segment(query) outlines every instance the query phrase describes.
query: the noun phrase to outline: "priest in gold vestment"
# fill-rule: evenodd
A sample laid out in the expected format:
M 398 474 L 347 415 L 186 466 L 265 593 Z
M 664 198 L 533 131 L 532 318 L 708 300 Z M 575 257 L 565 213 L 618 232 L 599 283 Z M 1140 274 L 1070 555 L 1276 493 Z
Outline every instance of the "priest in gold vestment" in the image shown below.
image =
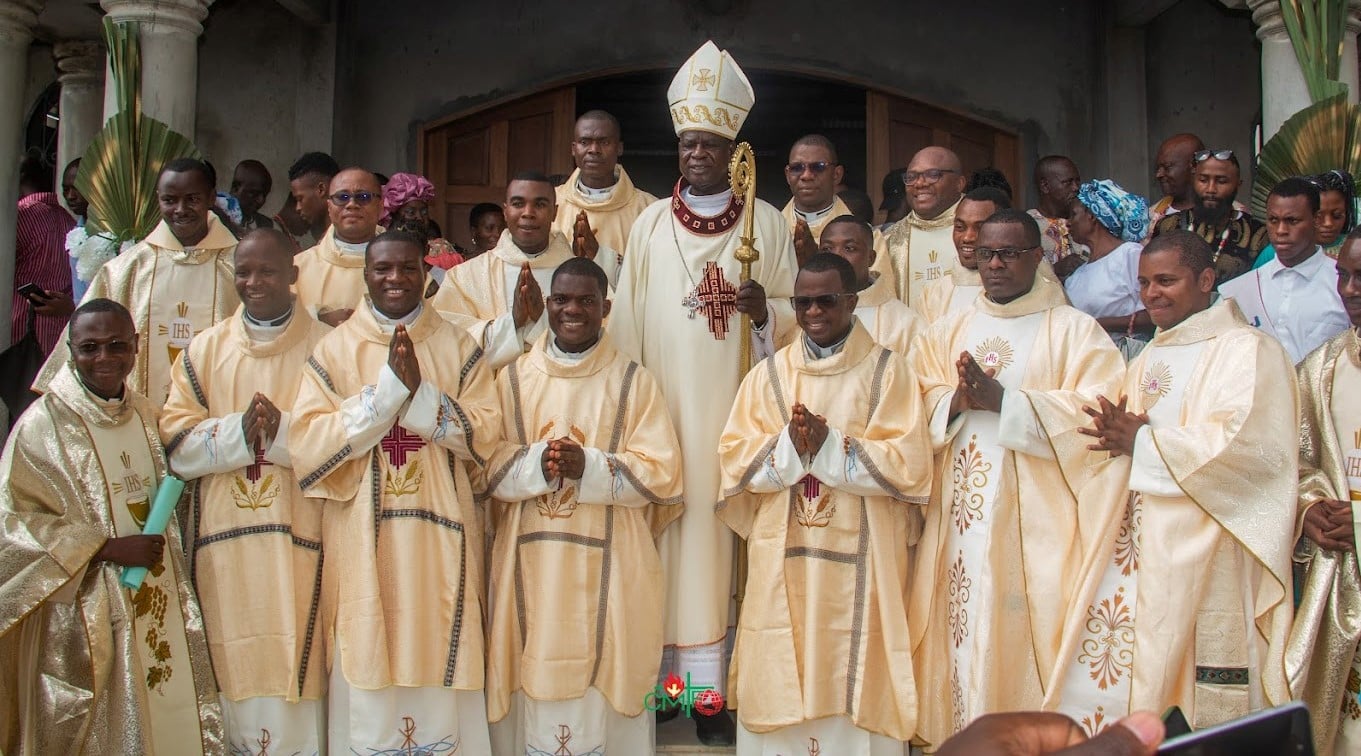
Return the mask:
M 322 540 L 332 557 L 324 561 L 320 620 L 328 659 L 328 743 L 332 753 L 412 751 L 490 753 L 484 696 L 483 534 L 474 505 L 470 477 L 484 464 L 500 438 L 500 419 L 492 374 L 472 338 L 423 303 L 425 240 L 407 232 L 386 232 L 368 245 L 365 273 L 369 294 L 350 319 L 321 339 L 307 365 L 292 416 L 288 445 L 299 482 L 306 496 L 323 500 Z
M 607 273 L 612 288 L 616 285 L 628 235 L 633 223 L 646 207 L 658 198 L 635 186 L 618 159 L 624 152 L 619 123 L 613 115 L 602 110 L 591 110 L 579 117 L 574 127 L 572 153 L 576 167 L 565 183 L 556 187 L 556 217 L 552 227 L 568 239 L 575 255 L 591 258 Z
M 1046 694 L 1046 706 L 1066 713 L 1092 734 L 1131 712 L 1179 706 L 1194 729 L 1206 727 L 1291 700 L 1283 656 L 1292 613 L 1290 566 L 1298 483 L 1298 409 L 1293 364 L 1278 341 L 1250 327 L 1232 298 L 1211 303 L 1215 274 L 1211 247 L 1190 231 L 1160 233 L 1141 253 L 1138 273 L 1143 304 L 1159 331 L 1128 368 L 1118 393 L 1103 393 L 1089 412 L 1094 420 L 1082 433 L 1111 458 L 1094 467 L 1078 500 L 1083 534 L 1096 545 L 1086 551 L 1059 654 Z
M 921 710 L 919 735 L 933 748 L 983 713 L 1040 708 L 1048 675 L 1054 667 L 1070 597 L 1085 548 L 1075 500 L 1087 468 L 1099 458 L 1077 431 L 1089 421 L 1082 409 L 1099 395 L 1114 392 L 1123 373 L 1123 359 L 1094 319 L 1069 306 L 1055 303 L 1040 285 L 1041 244 L 1035 221 L 1020 210 L 999 210 L 983 224 L 975 251 L 985 292 L 971 307 L 934 324 L 918 340 L 909 359 L 921 380 L 938 470 L 918 552 L 908 609 Z
M 87 299 L 72 315 L 68 329 L 69 361 L 61 365 L 46 392 L 17 421 L 0 460 L 0 518 L 6 523 L 0 542 L 0 751 L 17 756 L 56 754 L 218 754 L 224 750 L 221 715 L 200 614 L 173 516 L 164 536 L 140 535 L 166 469 L 153 406 L 124 382 L 134 367 L 138 340 L 127 309 L 106 298 Z M 121 571 L 130 566 L 151 568 L 136 593 L 120 586 Z
M 307 361 L 318 340 L 329 330 L 296 305 L 289 290 L 297 276 L 290 236 L 269 228 L 246 235 L 235 250 L 235 281 L 243 304 L 236 314 L 196 337 L 177 364 L 160 428 L 174 474 L 190 483 L 189 557 L 220 689 L 228 747 L 236 753 L 268 748 L 283 753 L 319 753 L 325 751 L 323 704 L 325 669 L 317 612 L 322 580 L 321 502 L 304 497 L 294 475 L 287 439 L 292 409 Z
M 363 274 L 364 254 L 367 245 L 383 230 L 378 224 L 383 209 L 381 192 L 377 179 L 372 172 L 359 168 L 349 168 L 340 172 L 330 181 L 326 204 L 331 224 L 317 244 L 298 255 L 299 280 L 295 287 L 299 302 L 313 317 L 330 326 L 337 326 L 351 315 L 366 292 Z
M 917 697 L 905 604 L 909 575 L 908 540 L 913 508 L 927 503 L 932 477 L 929 437 L 916 377 L 904 357 L 876 344 L 856 316 L 855 272 L 845 258 L 818 253 L 799 271 L 793 305 L 804 337 L 756 366 L 743 380 L 719 445 L 724 497 L 717 506 L 719 518 L 746 540 L 749 570 L 729 679 L 730 699 L 738 715 L 737 754 L 744 756 L 810 753 L 901 756 L 916 729 Z
M 792 293 L 796 262 L 787 225 L 777 209 L 758 199 L 751 208 L 731 191 L 727 169 L 735 148 L 734 140 L 755 98 L 750 85 L 732 57 L 707 41 L 680 70 L 668 90 L 682 176 L 670 197 L 648 207 L 632 228 L 608 329 L 618 348 L 650 371 L 659 383 L 681 443 L 686 504 L 679 522 L 662 534 L 660 548 L 667 579 L 664 671 L 722 690 L 725 648 L 733 605 L 732 533 L 716 519 L 713 507 L 720 493 L 719 468 L 713 453 L 740 381 L 740 312 L 751 316 L 754 348 L 769 355 L 779 335 L 795 327 L 783 301 Z M 755 247 L 761 252 L 746 283 L 740 280 L 741 266 L 735 256 L 745 212 L 754 214 Z M 732 744 L 732 720 L 722 714 L 696 717 L 702 740 L 709 744 Z
M 1355 233 L 1344 241 L 1337 261 L 1338 291 L 1352 326 L 1309 355 L 1298 366 L 1301 412 L 1299 508 L 1304 539 L 1298 543 L 1294 560 L 1304 563 L 1305 579 L 1284 659 L 1293 694 L 1309 704 L 1316 750 L 1320 754 L 1353 754 L 1361 751 L 1361 654 L 1361 584 L 1357 564 L 1354 509 L 1361 496 L 1361 357 L 1361 239 Z
M 484 324 L 482 343 L 484 349 L 495 356 L 491 367 L 496 368 L 514 359 L 547 331 L 542 292 L 547 290 L 553 269 L 575 255 L 566 237 L 554 229 L 555 188 L 545 175 L 527 171 L 514 177 L 508 185 L 504 209 L 507 225 L 494 249 L 449 270 L 439 291 L 431 301 L 438 310 Z
M 829 221 L 820 235 L 820 250 L 824 252 L 838 255 L 850 263 L 856 277 L 857 304 L 854 313 L 860 323 L 869 333 L 875 342 L 906 357 L 912 343 L 925 325 L 912 308 L 896 298 L 887 277 L 871 271 L 876 256 L 872 226 L 849 215 L 843 215 Z
M 835 145 L 826 137 L 820 134 L 808 134 L 798 139 L 791 148 L 783 174 L 793 197 L 781 211 L 790 227 L 798 261 L 803 262 L 819 251 L 822 233 L 833 219 L 853 214 L 850 208 L 836 192 L 844 177 L 844 167 L 840 165 Z M 887 249 L 883 237 L 877 228 L 873 228 L 873 247 L 879 257 L 887 258 Z M 892 297 L 897 295 L 897 286 L 891 275 L 883 279 Z
M 589 259 L 575 258 L 555 271 L 546 307 L 551 331 L 531 351 L 498 375 L 504 440 L 488 464 L 487 494 L 494 499 L 496 530 L 490 593 L 494 612 L 489 640 L 487 694 L 495 753 L 651 753 L 654 715 L 644 709 L 644 698 L 655 689 L 660 659 L 664 581 L 653 534 L 680 515 L 681 495 L 680 453 L 664 399 L 651 374 L 615 349 L 600 324 L 609 311 L 607 274 Z
M 239 303 L 233 284 L 232 257 L 237 239 L 211 210 L 215 195 L 208 168 L 200 161 L 186 158 L 167 162 L 156 185 L 162 220 L 146 238 L 104 265 L 92 281 L 84 299 L 108 298 L 123 305 L 132 313 L 139 338 L 135 367 L 128 377 L 128 387 L 146 397 L 158 409 L 163 406 L 169 389 L 171 369 L 193 336 L 231 315 Z M 34 390 L 42 392 L 68 358 L 66 350 L 55 349 L 35 381 Z
M 922 149 L 913 156 L 904 175 L 910 213 L 884 233 L 887 252 L 876 264 L 875 271 L 888 276 L 895 284 L 897 295 L 902 301 L 917 309 L 922 291 L 927 284 L 942 277 L 953 266 L 953 228 L 955 213 L 966 182 L 959 156 L 947 148 L 933 146 Z

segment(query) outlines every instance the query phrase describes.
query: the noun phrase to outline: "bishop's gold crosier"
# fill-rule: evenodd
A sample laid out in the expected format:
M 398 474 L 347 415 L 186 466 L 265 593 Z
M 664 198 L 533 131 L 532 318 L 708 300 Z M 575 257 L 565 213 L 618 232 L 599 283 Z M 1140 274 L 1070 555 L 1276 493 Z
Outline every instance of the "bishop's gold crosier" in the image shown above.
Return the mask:
M 754 212 L 756 177 L 754 154 L 749 143 L 743 141 L 737 145 L 729 165 L 729 176 L 733 195 L 743 197 L 743 224 L 739 247 L 735 253 L 735 259 L 741 264 L 739 286 L 751 278 L 751 265 L 760 258 L 759 250 L 755 249 Z M 753 352 L 750 317 L 745 313 L 740 316 L 740 349 L 739 382 L 750 371 L 753 361 Z M 748 568 L 746 543 L 739 537 L 736 552 L 736 589 L 734 597 L 737 613 L 740 617 L 744 597 Z

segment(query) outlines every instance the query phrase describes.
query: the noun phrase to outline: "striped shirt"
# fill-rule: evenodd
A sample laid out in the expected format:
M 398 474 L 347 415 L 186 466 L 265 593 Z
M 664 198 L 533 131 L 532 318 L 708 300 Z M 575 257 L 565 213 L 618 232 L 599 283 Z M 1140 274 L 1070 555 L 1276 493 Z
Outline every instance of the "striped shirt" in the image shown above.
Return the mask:
M 11 344 L 19 341 L 26 333 L 32 305 L 28 299 L 17 293 L 18 287 L 31 282 L 48 291 L 61 291 L 70 296 L 72 290 L 71 275 L 65 244 L 66 235 L 75 225 L 75 220 L 60 204 L 56 194 L 51 192 L 38 192 L 19 199 L 17 207 L 17 237 L 14 279 L 16 291 L 12 301 Z M 35 319 L 37 336 L 45 355 L 49 354 L 60 339 L 69 317 L 39 316 Z

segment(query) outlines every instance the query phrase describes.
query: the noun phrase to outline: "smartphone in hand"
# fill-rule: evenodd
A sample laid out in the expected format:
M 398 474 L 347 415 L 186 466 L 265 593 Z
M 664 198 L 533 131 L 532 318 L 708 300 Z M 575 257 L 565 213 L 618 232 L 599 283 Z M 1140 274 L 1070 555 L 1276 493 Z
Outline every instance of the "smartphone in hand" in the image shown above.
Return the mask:
M 17 288 L 17 293 L 30 300 L 46 300 L 50 298 L 43 288 L 34 283 L 30 282 L 24 284 Z

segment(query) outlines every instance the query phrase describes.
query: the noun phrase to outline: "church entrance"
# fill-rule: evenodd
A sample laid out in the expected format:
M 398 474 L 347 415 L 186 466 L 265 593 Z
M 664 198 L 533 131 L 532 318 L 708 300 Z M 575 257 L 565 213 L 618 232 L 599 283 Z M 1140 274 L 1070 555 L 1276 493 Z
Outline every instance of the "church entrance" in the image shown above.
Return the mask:
M 600 77 L 445 117 L 420 127 L 417 164 L 437 188 L 440 208 L 435 217 L 449 238 L 463 245 L 470 244 L 467 219 L 471 207 L 480 202 L 501 203 L 509 176 L 526 169 L 566 178 L 573 170 L 570 148 L 572 126 L 578 114 L 594 109 L 608 110 L 620 120 L 625 148 L 622 161 L 636 185 L 658 196 L 668 196 L 678 176 L 676 140 L 664 97 L 674 71 L 650 70 Z M 757 157 L 757 195 L 780 208 L 790 197 L 782 172 L 792 142 L 806 133 L 822 133 L 837 145 L 847 187 L 867 191 L 878 208 L 885 173 L 905 166 L 913 153 L 929 144 L 949 147 L 960 155 L 966 172 L 991 165 L 1005 173 L 1022 199 L 1019 140 L 1014 132 L 902 97 L 842 81 L 759 69 L 747 71 L 758 100 L 740 138 L 753 146 Z

